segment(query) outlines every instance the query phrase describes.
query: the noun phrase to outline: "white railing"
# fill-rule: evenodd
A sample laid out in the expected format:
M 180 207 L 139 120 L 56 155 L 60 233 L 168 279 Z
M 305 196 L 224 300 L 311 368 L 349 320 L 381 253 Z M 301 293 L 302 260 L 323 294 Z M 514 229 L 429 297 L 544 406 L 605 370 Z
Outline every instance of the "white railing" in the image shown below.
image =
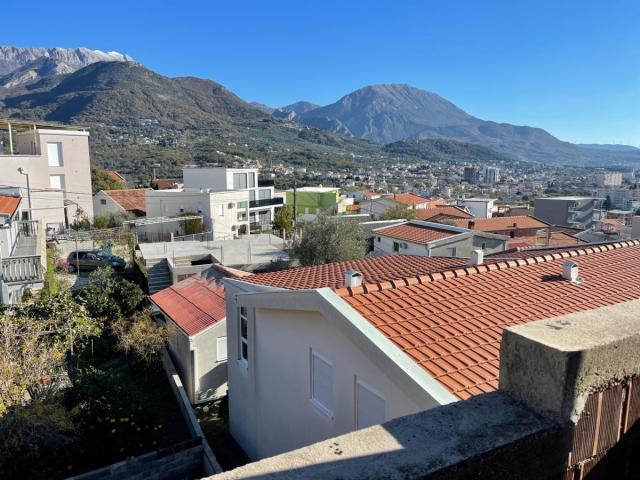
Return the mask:
M 37 282 L 42 281 L 44 271 L 42 259 L 39 254 L 34 256 L 29 256 L 9 257 L 2 260 L 2 281 L 7 284 L 14 283 Z

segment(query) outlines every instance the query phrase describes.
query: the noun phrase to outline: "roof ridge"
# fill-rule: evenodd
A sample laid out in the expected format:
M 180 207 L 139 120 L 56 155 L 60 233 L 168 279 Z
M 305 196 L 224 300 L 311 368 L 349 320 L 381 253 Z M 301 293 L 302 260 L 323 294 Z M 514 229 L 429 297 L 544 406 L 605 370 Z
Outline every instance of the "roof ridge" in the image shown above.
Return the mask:
M 349 287 L 334 289 L 337 294 L 344 297 L 353 296 L 364 293 L 369 293 L 419 284 L 429 283 L 440 280 L 473 275 L 496 270 L 502 270 L 520 266 L 547 262 L 565 258 L 569 258 L 607 251 L 615 249 L 640 245 L 640 239 L 635 239 L 606 244 L 578 246 L 576 249 L 525 258 L 505 259 L 490 263 L 446 269 L 438 272 L 427 273 L 421 276 L 401 278 L 374 283 L 366 283 L 358 287 Z

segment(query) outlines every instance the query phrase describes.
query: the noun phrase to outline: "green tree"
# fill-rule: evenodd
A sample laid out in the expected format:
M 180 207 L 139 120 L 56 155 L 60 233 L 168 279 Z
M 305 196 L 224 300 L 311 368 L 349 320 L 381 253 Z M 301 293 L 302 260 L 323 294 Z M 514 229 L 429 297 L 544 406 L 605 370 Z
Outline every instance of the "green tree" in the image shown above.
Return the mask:
M 110 190 L 123 189 L 125 185 L 121 182 L 117 181 L 110 176 L 107 171 L 97 166 L 93 166 L 91 169 L 91 173 L 92 189 L 94 194 L 102 190 Z
M 121 227 L 124 221 L 132 219 L 133 215 L 127 212 L 106 212 L 102 214 L 95 216 L 93 220 L 93 227 L 97 229 L 101 229 Z
M 195 219 L 185 220 L 181 222 L 184 235 L 189 235 L 201 233 L 204 231 L 204 227 L 202 218 Z M 182 217 L 189 216 L 193 216 L 197 214 L 191 212 L 186 212 L 180 215 Z
M 274 229 L 286 233 L 287 236 L 290 236 L 293 230 L 293 211 L 291 205 L 286 205 L 276 210 L 274 217 L 273 224 Z
M 604 210 L 611 210 L 612 206 L 612 201 L 610 195 L 607 195 L 605 201 L 604 201 L 602 206 Z
M 140 306 L 145 297 L 144 293 L 137 284 L 124 280 L 120 280 L 111 267 L 102 267 L 90 273 L 88 285 L 78 293 L 78 299 L 85 305 L 88 312 L 93 318 L 104 320 L 109 319 L 116 319 L 129 314 Z
M 302 265 L 314 265 L 332 262 L 362 259 L 366 253 L 366 248 L 364 232 L 359 224 L 325 216 L 319 216 L 315 222 L 304 224 L 301 239 L 296 240 L 291 249 L 292 255 L 299 260 Z
M 46 271 L 44 277 L 44 284 L 41 292 L 41 296 L 45 298 L 51 297 L 56 294 L 59 290 L 59 283 L 57 279 L 56 272 L 55 253 L 53 248 L 47 248 L 46 252 L 47 260 L 47 264 Z
M 380 216 L 380 220 L 384 220 L 405 219 L 409 220 L 411 219 L 415 219 L 417 216 L 416 210 L 408 208 L 406 205 L 398 204 L 392 208 L 388 210 Z

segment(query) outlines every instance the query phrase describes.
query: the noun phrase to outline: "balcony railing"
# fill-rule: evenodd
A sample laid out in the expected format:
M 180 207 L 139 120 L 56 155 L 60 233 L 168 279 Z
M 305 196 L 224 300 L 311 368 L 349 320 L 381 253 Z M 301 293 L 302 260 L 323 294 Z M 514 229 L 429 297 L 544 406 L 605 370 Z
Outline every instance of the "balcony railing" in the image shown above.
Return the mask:
M 273 180 L 259 179 L 258 182 L 258 187 L 273 187 L 275 184 Z
M 46 261 L 46 249 L 45 238 L 40 228 L 40 223 L 37 221 L 18 221 L 18 236 L 12 254 L 1 261 L 0 280 L 5 283 L 9 284 L 16 283 L 28 283 L 39 282 L 43 280 L 44 276 Z
M 259 200 L 253 200 L 249 202 L 249 208 L 256 208 L 272 206 L 279 206 L 283 205 L 283 199 L 279 197 L 275 197 L 275 198 Z

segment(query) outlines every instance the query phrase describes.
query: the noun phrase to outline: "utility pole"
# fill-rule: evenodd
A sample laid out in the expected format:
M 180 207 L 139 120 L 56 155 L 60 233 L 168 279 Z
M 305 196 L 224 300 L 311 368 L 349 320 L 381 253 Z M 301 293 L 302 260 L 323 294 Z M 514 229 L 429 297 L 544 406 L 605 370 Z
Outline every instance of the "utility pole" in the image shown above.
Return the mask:
M 297 181 L 294 175 L 293 186 L 293 217 L 292 221 L 293 227 L 293 235 L 294 239 L 297 238 L 297 232 L 296 234 L 297 224 Z
M 29 220 L 32 220 L 32 201 L 31 197 L 30 180 L 29 173 L 25 171 L 22 167 L 19 167 L 18 170 L 19 173 L 26 176 L 27 191 L 28 195 L 29 215 Z

